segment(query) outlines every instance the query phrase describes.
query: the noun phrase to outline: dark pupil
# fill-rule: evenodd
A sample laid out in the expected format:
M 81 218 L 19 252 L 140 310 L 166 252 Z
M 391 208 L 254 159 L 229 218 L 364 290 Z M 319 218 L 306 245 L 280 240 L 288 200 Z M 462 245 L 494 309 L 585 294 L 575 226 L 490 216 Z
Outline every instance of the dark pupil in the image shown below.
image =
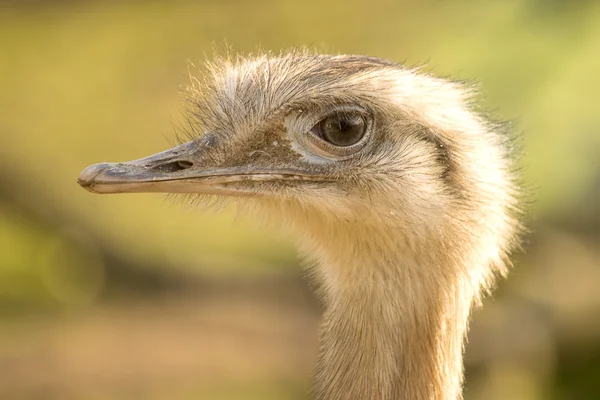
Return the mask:
M 365 129 L 365 124 L 363 118 L 356 116 L 332 116 L 322 121 L 320 132 L 323 139 L 337 146 L 349 146 L 355 144 L 363 137 Z

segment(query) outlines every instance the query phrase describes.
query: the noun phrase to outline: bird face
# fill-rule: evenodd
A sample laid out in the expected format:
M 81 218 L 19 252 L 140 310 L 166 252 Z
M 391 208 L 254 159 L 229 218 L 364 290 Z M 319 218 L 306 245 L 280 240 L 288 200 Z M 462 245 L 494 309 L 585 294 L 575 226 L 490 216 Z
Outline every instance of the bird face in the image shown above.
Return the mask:
M 79 184 L 93 193 L 153 192 L 188 193 L 241 199 L 271 207 L 303 209 L 344 220 L 383 217 L 393 220 L 422 219 L 433 213 L 444 213 L 451 192 L 455 192 L 460 179 L 453 179 L 452 171 L 453 143 L 460 141 L 463 129 L 480 128 L 465 109 L 463 93 L 448 83 L 425 77 L 384 60 L 355 56 L 327 56 L 302 53 L 241 60 L 237 62 L 222 61 L 210 66 L 211 75 L 204 81 L 194 80 L 189 95 L 190 140 L 167 151 L 131 162 L 95 164 L 85 169 L 79 177 Z

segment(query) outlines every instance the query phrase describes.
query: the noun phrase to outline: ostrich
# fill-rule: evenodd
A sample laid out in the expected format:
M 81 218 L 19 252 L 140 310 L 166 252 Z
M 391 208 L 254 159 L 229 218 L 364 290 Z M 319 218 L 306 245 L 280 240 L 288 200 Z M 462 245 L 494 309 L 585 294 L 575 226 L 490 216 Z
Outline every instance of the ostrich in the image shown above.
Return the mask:
M 188 94 L 190 132 L 182 144 L 163 152 L 130 162 L 94 164 L 82 171 L 78 183 L 92 193 L 161 192 L 195 194 L 202 200 L 229 202 L 285 227 L 298 237 L 301 248 L 308 258 L 325 307 L 313 395 L 317 400 L 411 399 L 460 399 L 463 376 L 462 354 L 471 309 L 480 303 L 481 296 L 489 291 L 496 276 L 507 273 L 507 254 L 517 245 L 519 232 L 517 192 L 507 139 L 500 126 L 489 121 L 473 110 L 470 91 L 458 83 L 440 79 L 386 60 L 363 56 L 335 56 L 295 52 L 221 60 L 210 64 L 205 79 L 193 78 Z

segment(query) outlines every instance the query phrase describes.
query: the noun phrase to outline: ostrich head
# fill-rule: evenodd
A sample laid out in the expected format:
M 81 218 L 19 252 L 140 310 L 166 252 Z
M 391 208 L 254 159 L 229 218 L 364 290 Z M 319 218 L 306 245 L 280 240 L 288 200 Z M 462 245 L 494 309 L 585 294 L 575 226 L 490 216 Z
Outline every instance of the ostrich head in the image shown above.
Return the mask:
M 194 80 L 189 93 L 190 141 L 161 153 L 131 162 L 95 164 L 82 172 L 78 183 L 94 193 L 153 192 L 190 193 L 232 201 L 266 219 L 286 225 L 300 236 L 304 251 L 313 259 L 327 309 L 323 334 L 323 348 L 317 374 L 317 398 L 330 399 L 380 398 L 459 398 L 462 373 L 462 343 L 471 307 L 490 285 L 495 274 L 505 272 L 505 256 L 515 240 L 515 193 L 505 139 L 496 127 L 471 109 L 469 90 L 456 83 L 439 79 L 388 61 L 362 56 L 333 56 L 293 53 L 276 56 L 269 55 L 212 64 L 206 80 Z

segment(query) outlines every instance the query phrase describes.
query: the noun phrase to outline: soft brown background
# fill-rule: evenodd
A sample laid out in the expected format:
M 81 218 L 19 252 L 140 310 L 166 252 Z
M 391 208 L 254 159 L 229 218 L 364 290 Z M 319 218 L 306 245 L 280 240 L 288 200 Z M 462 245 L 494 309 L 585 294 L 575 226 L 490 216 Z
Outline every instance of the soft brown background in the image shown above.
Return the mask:
M 315 354 L 319 304 L 311 295 L 291 243 L 278 233 L 257 229 L 251 220 L 236 221 L 234 209 L 222 215 L 203 215 L 167 201 L 160 195 L 93 196 L 75 185 L 79 171 L 89 163 L 134 159 L 172 145 L 173 126 L 182 121 L 179 88 L 187 82 L 188 60 L 197 63 L 228 45 L 235 51 L 276 50 L 302 45 L 330 53 L 364 53 L 414 65 L 426 63 L 434 73 L 479 81 L 483 90 L 481 102 L 499 118 L 513 120 L 523 136 L 523 172 L 534 200 L 526 220 L 531 231 L 510 277 L 475 315 L 467 348 L 466 399 L 600 399 L 600 3 L 591 0 L 433 1 L 200 1 L 14 1 L 0 1 L 0 399 L 305 399 Z

